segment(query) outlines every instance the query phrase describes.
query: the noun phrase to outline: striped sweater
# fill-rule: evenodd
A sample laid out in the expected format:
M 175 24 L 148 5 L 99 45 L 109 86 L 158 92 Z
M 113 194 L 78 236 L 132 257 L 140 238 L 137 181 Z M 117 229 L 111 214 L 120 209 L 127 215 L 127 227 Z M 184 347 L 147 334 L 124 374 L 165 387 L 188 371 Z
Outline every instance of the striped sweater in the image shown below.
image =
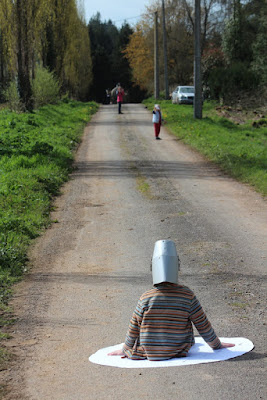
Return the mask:
M 123 348 L 123 352 L 128 358 L 135 359 L 147 359 L 152 361 L 168 359 L 175 357 L 182 357 L 186 356 L 190 348 L 194 344 L 193 323 L 201 336 L 214 349 L 219 349 L 221 344 L 194 293 L 187 286 L 164 283 L 146 292 L 141 296 L 131 319 Z

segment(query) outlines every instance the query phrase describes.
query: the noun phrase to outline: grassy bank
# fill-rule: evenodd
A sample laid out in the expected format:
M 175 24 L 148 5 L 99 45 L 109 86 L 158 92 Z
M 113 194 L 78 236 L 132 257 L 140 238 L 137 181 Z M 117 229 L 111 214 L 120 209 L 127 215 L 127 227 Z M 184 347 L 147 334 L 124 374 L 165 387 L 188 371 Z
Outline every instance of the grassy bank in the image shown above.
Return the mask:
M 41 108 L 33 113 L 18 114 L 5 110 L 0 111 L 0 327 L 8 323 L 7 305 L 11 286 L 23 273 L 26 268 L 28 246 L 50 222 L 49 216 L 52 198 L 59 193 L 60 186 L 68 179 L 73 158 L 73 152 L 81 138 L 84 127 L 98 107 L 96 103 L 84 103 L 67 101 L 54 105 L 49 105 Z
M 214 104 L 210 103 L 204 103 L 203 112 L 203 119 L 199 120 L 193 119 L 193 106 L 172 104 L 171 101 L 159 101 L 163 113 L 163 117 L 167 122 L 167 129 L 187 144 L 198 150 L 209 159 L 217 163 L 222 169 L 235 178 L 243 182 L 251 185 L 258 191 L 266 196 L 267 190 L 266 157 L 266 137 L 267 133 L 266 120 L 262 119 L 260 123 L 254 124 L 252 120 L 248 120 L 244 123 L 238 124 L 218 115 Z M 143 102 L 148 108 L 152 110 L 155 100 L 149 99 Z

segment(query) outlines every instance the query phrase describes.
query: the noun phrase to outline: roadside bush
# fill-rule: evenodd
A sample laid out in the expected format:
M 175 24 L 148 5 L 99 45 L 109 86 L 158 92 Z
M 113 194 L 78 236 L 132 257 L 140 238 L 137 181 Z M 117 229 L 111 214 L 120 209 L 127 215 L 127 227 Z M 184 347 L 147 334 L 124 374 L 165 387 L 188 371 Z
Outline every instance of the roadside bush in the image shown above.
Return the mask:
M 36 70 L 36 75 L 32 82 L 33 99 L 35 108 L 38 108 L 46 104 L 52 104 L 56 103 L 59 99 L 60 85 L 54 74 L 50 72 L 45 68 L 39 66 Z
M 11 111 L 13 111 L 17 112 L 22 111 L 22 103 L 21 103 L 18 91 L 17 85 L 15 81 L 12 81 L 8 87 L 4 92 L 4 95 L 5 99 L 8 103 L 8 105 Z
M 236 99 L 238 94 L 243 91 L 250 91 L 256 88 L 259 84 L 259 78 L 257 74 L 251 70 L 241 63 L 236 63 L 227 67 L 221 67 L 212 69 L 207 80 L 207 84 L 210 90 L 211 96 L 213 99 L 217 99 L 222 98 L 225 100 L 231 100 Z

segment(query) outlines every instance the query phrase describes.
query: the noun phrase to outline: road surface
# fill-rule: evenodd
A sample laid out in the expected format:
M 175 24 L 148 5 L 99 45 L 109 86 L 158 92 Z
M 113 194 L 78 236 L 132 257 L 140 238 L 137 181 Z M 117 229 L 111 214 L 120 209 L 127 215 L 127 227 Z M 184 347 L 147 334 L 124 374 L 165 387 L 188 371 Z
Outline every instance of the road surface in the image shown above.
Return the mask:
M 266 254 L 263 249 L 266 236 L 266 205 L 259 194 L 229 178 L 198 154 L 184 145 L 163 128 L 160 142 L 154 139 L 150 113 L 141 105 L 123 105 L 123 115 L 117 114 L 115 105 L 102 106 L 85 129 L 83 141 L 77 152 L 75 170 L 56 201 L 52 219 L 56 221 L 36 242 L 30 254 L 31 268 L 24 281 L 17 286 L 13 304 L 18 320 L 9 344 L 17 356 L 13 370 L 4 372 L 4 378 L 12 392 L 5 399 L 36 400 L 125 400 L 130 399 L 165 400 L 253 400 L 266 398 L 266 377 L 264 368 L 265 334 L 264 310 L 266 305 Z M 174 239 L 181 261 L 180 281 L 194 290 L 218 335 L 224 337 L 243 336 L 253 341 L 255 349 L 246 355 L 229 361 L 176 368 L 120 369 L 92 364 L 87 358 L 100 348 L 123 342 L 130 318 L 139 296 L 151 286 L 150 261 L 155 241 L 166 238 Z

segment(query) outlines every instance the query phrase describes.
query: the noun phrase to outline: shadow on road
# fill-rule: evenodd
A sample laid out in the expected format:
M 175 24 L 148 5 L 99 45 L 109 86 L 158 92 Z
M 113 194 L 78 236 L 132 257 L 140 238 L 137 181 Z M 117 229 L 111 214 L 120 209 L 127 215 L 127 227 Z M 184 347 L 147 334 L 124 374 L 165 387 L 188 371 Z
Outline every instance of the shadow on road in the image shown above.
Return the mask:
M 193 178 L 212 179 L 225 178 L 225 175 L 217 167 L 204 162 L 182 162 L 178 161 L 174 162 L 162 161 L 156 161 L 144 160 L 140 161 L 136 160 L 112 161 L 107 161 L 79 162 L 75 163 L 75 169 L 72 175 L 76 177 L 88 176 L 102 178 L 100 177 L 126 178 L 136 175 L 136 169 L 139 169 L 143 171 L 147 177 L 154 178 L 159 178 L 169 176 L 173 178 Z

